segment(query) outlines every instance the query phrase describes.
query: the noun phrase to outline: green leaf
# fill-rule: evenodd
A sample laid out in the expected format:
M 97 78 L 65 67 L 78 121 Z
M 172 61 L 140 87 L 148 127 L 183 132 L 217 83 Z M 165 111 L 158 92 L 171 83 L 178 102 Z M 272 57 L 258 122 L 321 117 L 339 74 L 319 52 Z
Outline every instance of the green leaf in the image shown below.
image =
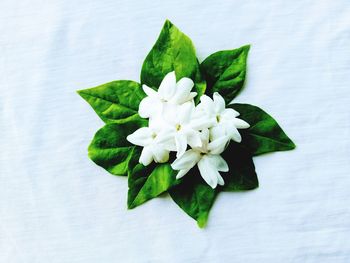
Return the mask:
M 257 188 L 259 185 L 257 175 L 255 171 L 255 168 L 251 154 L 245 147 L 240 144 L 233 142 L 231 142 L 226 150 L 222 153 L 222 157 L 225 159 L 229 166 L 229 173 L 220 173 L 223 177 L 225 184 L 220 188 L 224 191 L 236 191 L 251 190 Z
M 206 225 L 208 218 L 209 212 L 213 204 L 217 194 L 217 190 L 213 189 L 208 185 L 205 182 L 201 177 L 197 168 L 193 168 L 182 180 L 181 183 L 174 187 L 169 190 L 169 194 L 178 206 L 190 216 L 197 221 L 198 226 L 202 228 Z
M 237 49 L 229 50 L 219 51 L 211 55 L 204 60 L 201 64 L 201 70 L 207 82 L 207 92 L 210 96 L 215 92 L 219 92 L 225 99 L 226 103 L 230 103 L 237 95 L 243 87 L 245 79 L 246 71 L 246 64 L 248 52 L 250 48 L 250 45 L 246 45 L 241 47 Z
M 228 147 L 222 155 L 227 162 L 230 169 L 228 173 L 221 173 L 225 182 L 225 186 L 218 186 L 215 190 L 205 183 L 200 174 L 197 167 L 193 168 L 181 181 L 180 183 L 169 190 L 169 194 L 179 207 L 195 220 L 197 220 L 197 223 L 201 228 L 205 226 L 207 222 L 209 213 L 217 195 L 221 191 L 235 191 L 250 190 L 258 187 L 258 179 L 256 174 L 254 164 L 250 152 L 243 146 L 233 142 L 231 142 Z
M 123 80 L 115 81 L 92 88 L 78 91 L 79 95 L 87 101 L 102 120 L 107 123 L 123 123 L 134 120 L 139 118 L 138 111 L 139 103 L 145 96 L 139 83 L 133 81 Z
M 176 173 L 169 164 L 156 164 L 154 163 L 146 167 L 141 164 L 136 164 L 132 170 L 129 174 L 128 179 L 129 188 L 128 195 L 128 208 L 131 209 L 136 207 L 168 190 L 169 188 L 177 183 L 176 177 Z
M 129 163 L 140 158 L 136 147 L 129 143 L 126 139 L 126 137 L 140 127 L 147 125 L 147 121 L 143 119 L 139 119 L 125 123 L 115 123 L 107 124 L 96 133 L 88 149 L 89 156 L 93 162 L 102 167 L 112 174 L 117 175 L 127 175 L 128 171 Z
M 141 72 L 141 83 L 153 88 L 157 89 L 166 74 L 174 70 L 178 80 L 184 77 L 190 77 L 195 83 L 195 89 L 198 94 L 197 99 L 204 93 L 206 87 L 205 82 L 202 78 L 200 73 L 199 64 L 195 53 L 195 49 L 193 44 L 189 37 L 184 34 L 168 20 L 167 20 L 164 25 L 158 38 L 155 44 L 147 56 L 143 64 Z
M 247 104 L 233 104 L 228 106 L 231 107 L 240 113 L 239 119 L 240 118 L 244 120 L 250 124 L 250 128 L 246 130 L 239 130 L 243 138 L 242 143 L 250 150 L 253 155 L 258 155 L 270 152 L 291 150 L 296 147 L 292 141 L 285 133 L 275 120 L 271 116 L 261 109 L 255 106 Z

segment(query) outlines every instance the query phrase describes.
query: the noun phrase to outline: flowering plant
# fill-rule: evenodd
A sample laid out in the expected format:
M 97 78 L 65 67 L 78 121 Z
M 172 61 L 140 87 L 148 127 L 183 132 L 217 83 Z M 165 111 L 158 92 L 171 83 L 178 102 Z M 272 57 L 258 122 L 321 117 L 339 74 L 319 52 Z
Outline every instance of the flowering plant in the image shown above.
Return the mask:
M 224 181 L 219 172 L 228 172 L 229 168 L 227 163 L 220 155 L 225 149 L 231 139 L 237 142 L 241 142 L 241 135 L 236 128 L 248 128 L 250 124 L 240 119 L 236 118 L 240 114 L 232 108 L 225 108 L 225 102 L 223 98 L 219 93 L 215 92 L 212 99 L 206 95 L 201 95 L 200 102 L 196 107 L 193 98 L 198 94 L 191 91 L 194 85 L 193 81 L 189 78 L 183 77 L 176 83 L 176 76 L 174 70 L 165 76 L 157 92 L 151 88 L 144 84 L 143 89 L 147 96 L 140 102 L 139 109 L 139 115 L 145 118 L 149 118 L 149 127 L 144 127 L 140 128 L 126 138 L 127 140 L 135 145 L 143 147 L 139 161 L 145 166 L 149 165 L 153 160 L 158 163 L 164 163 L 169 161 L 169 151 L 175 151 L 177 159 L 171 164 L 172 169 L 179 170 L 175 179 L 180 179 L 186 174 L 197 164 L 201 175 L 205 182 L 213 188 L 216 188 L 217 184 L 224 185 Z M 186 151 L 188 145 L 190 149 Z
M 270 152 L 295 149 L 295 145 L 272 117 L 258 107 L 247 104 L 229 104 L 243 88 L 246 71 L 246 61 L 250 46 L 244 46 L 237 49 L 221 51 L 212 54 L 201 63 L 197 60 L 191 40 L 167 20 L 157 41 L 143 63 L 141 74 L 141 84 L 129 80 L 114 81 L 94 88 L 77 91 L 92 107 L 106 125 L 96 133 L 88 149 L 89 157 L 98 165 L 115 175 L 128 176 L 128 209 L 136 207 L 164 192 L 168 192 L 173 200 L 202 227 L 206 224 L 209 212 L 217 194 L 221 191 L 237 191 L 248 190 L 259 187 L 252 156 Z

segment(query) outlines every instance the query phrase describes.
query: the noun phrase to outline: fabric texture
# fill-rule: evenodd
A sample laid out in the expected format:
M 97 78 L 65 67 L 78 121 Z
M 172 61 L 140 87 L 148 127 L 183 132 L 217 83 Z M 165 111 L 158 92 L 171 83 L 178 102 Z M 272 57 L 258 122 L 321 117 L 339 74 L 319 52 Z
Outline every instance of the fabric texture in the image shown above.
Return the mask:
M 348 0 L 310 1 L 255 1 L 251 0 L 217 1 L 136 1 L 2 0 L 0 4 L 0 200 L 0 262 L 76 263 L 81 262 L 265 262 L 300 262 L 309 263 L 350 262 L 350 160 L 350 4 Z M 94 134 L 104 124 L 76 91 L 119 79 L 139 80 L 142 62 L 155 42 L 166 17 L 192 39 L 200 61 L 215 51 L 236 48 L 246 44 L 252 44 L 248 59 L 247 81 L 244 89 L 235 101 L 257 105 L 273 116 L 297 145 L 294 151 L 275 153 L 254 158 L 261 187 L 255 190 L 237 193 L 221 193 L 212 208 L 207 227 L 201 230 L 166 194 L 131 211 L 126 208 L 127 178 L 112 176 L 88 159 L 87 147 Z

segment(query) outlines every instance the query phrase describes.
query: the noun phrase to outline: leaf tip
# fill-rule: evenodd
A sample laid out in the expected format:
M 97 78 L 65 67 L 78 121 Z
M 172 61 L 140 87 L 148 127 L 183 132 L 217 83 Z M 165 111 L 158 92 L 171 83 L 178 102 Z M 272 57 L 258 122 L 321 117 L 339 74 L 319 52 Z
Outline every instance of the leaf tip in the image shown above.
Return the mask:
M 165 28 L 165 27 L 169 28 L 174 25 L 173 24 L 169 19 L 168 19 L 166 19 L 163 27 Z
M 206 224 L 206 223 L 207 222 L 203 221 L 198 220 L 197 223 L 198 227 L 202 229 L 205 228 Z
M 249 50 L 251 48 L 251 44 L 247 44 L 242 47 L 243 48 L 247 50 Z
M 297 147 L 295 143 L 291 140 L 290 141 L 290 150 L 292 150 L 296 148 Z
M 239 49 L 241 49 L 245 55 L 246 56 L 247 56 L 249 51 L 250 51 L 251 45 L 252 44 L 248 44 L 243 46 Z
M 206 227 L 208 218 L 208 215 L 206 214 L 207 215 L 199 216 L 197 220 L 197 225 L 200 226 L 198 227 L 202 229 Z
M 127 204 L 127 209 L 130 210 L 134 209 L 136 206 L 133 201 L 132 201 L 130 197 L 128 197 Z
M 293 150 L 297 147 L 295 143 L 285 134 L 285 135 L 287 138 L 285 151 Z
M 81 96 L 83 95 L 81 95 L 83 90 L 76 90 L 76 93 Z
M 127 209 L 130 210 L 134 209 L 136 207 L 133 205 L 128 203 L 127 205 Z
M 87 101 L 87 93 L 86 95 L 85 90 L 76 90 L 76 93 L 85 100 Z

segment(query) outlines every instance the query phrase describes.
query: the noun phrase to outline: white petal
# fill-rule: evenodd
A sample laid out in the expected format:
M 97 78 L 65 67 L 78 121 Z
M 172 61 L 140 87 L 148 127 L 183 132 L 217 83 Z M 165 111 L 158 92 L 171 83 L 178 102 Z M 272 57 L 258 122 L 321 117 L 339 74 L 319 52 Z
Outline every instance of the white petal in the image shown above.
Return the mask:
M 178 105 L 169 103 L 165 103 L 163 106 L 163 118 L 166 122 L 174 125 L 188 123 L 190 120 L 193 112 L 195 108 L 194 103 L 192 100 L 181 105 Z
M 209 133 L 210 135 L 209 129 L 203 129 L 201 132 L 201 140 L 204 141 L 209 141 Z
M 226 136 L 226 130 L 225 126 L 221 125 L 217 125 L 217 126 L 211 128 L 210 131 L 210 140 L 212 141 L 216 141 L 214 140 L 224 137 L 222 136 Z
M 163 118 L 167 123 L 172 124 L 176 124 L 179 122 L 178 119 L 179 115 L 178 112 L 179 105 L 175 105 L 170 103 L 164 103 L 163 105 L 162 114 Z
M 177 173 L 176 178 L 176 179 L 180 179 L 181 178 L 185 175 L 187 174 L 190 169 L 183 169 L 185 170 L 181 170 Z
M 187 102 L 177 107 L 177 118 L 179 123 L 181 124 L 188 123 L 191 118 L 194 107 L 195 107 L 193 102 Z
M 163 148 L 169 151 L 176 151 L 176 144 L 174 136 L 175 136 L 175 131 L 165 129 L 158 133 L 158 134 L 155 140 L 155 143 L 160 144 L 164 147 Z
M 194 85 L 194 83 L 192 79 L 185 77 L 182 78 L 178 81 L 176 86 L 178 87 L 176 88 L 182 92 L 188 93 L 189 94 Z
M 139 115 L 143 118 L 148 118 L 156 114 L 161 111 L 162 105 L 160 101 L 159 100 L 152 97 L 146 97 L 140 102 L 139 107 L 139 112 L 138 110 Z
M 189 169 L 193 168 L 200 159 L 200 153 L 191 149 L 191 150 L 186 151 L 181 157 L 176 159 L 171 165 L 171 167 L 175 170 L 182 170 Z
M 149 165 L 153 160 L 153 155 L 151 150 L 149 146 L 145 146 L 147 147 L 144 147 L 141 153 L 141 155 L 139 161 L 141 163 L 145 166 Z
M 239 143 L 242 141 L 242 138 L 239 132 L 233 123 L 231 124 L 226 125 L 227 128 L 226 129 L 227 135 L 233 140 Z
M 227 163 L 221 156 L 217 154 L 213 155 L 214 154 L 209 154 L 208 153 L 207 158 L 214 167 L 219 171 L 224 172 L 228 172 L 229 170 L 228 164 Z
M 206 157 L 207 156 L 203 156 L 201 160 L 198 162 L 198 166 L 200 173 L 202 177 L 208 185 L 210 185 L 213 189 L 216 188 L 218 181 L 218 172 L 209 161 Z
M 231 120 L 240 115 L 239 112 L 238 112 L 231 108 L 227 108 L 221 113 L 221 117 L 228 120 Z
M 169 151 L 176 152 L 177 150 L 176 145 L 175 138 L 172 138 L 166 141 L 162 142 L 162 147 L 165 149 Z
M 143 91 L 145 92 L 147 96 L 154 98 L 158 97 L 158 93 L 153 89 L 144 84 L 142 86 Z
M 216 121 L 216 120 L 214 117 L 202 116 L 198 118 L 192 118 L 190 121 L 190 126 L 194 129 L 198 130 L 202 130 L 205 129 L 210 128 L 215 125 Z
M 224 185 L 224 181 L 221 175 L 220 174 L 219 172 L 217 176 L 218 176 L 217 180 L 218 178 L 218 184 L 222 186 Z
M 246 122 L 240 119 L 236 118 L 233 121 L 236 127 L 236 128 L 241 129 L 245 129 L 250 127 L 250 125 Z
M 187 148 L 187 136 L 185 134 L 177 132 L 175 136 L 176 150 L 177 152 L 176 157 L 178 158 L 184 154 Z
M 224 111 L 225 109 L 225 102 L 223 98 L 218 92 L 214 92 L 213 97 L 214 104 L 214 108 L 216 113 L 220 113 Z
M 187 132 L 187 142 L 192 148 L 201 147 L 202 145 L 201 135 L 199 131 L 192 130 L 189 132 Z
M 199 103 L 195 108 L 195 109 L 193 113 L 193 117 L 198 118 L 202 118 L 204 114 L 205 115 L 208 115 L 206 111 L 205 106 L 203 103 Z M 203 94 L 202 96 L 204 96 Z
M 155 139 L 156 143 L 162 144 L 163 143 L 169 140 L 174 139 L 175 134 L 175 130 L 171 127 L 163 127 L 163 129 L 158 133 L 156 138 Z
M 169 151 L 166 150 L 162 147 L 158 145 L 153 145 L 151 149 L 155 162 L 160 163 L 164 163 L 168 161 L 169 159 Z
M 203 94 L 200 98 L 200 102 L 204 105 L 202 106 L 208 105 L 213 103 L 213 100 L 207 95 Z
M 189 99 L 192 99 L 197 96 L 197 92 L 190 92 Z
M 141 146 L 145 146 L 151 143 L 152 139 L 152 130 L 147 127 L 144 127 L 140 128 L 133 133 L 129 135 L 128 135 L 126 139 L 130 142 L 135 145 Z
M 190 92 L 194 85 L 194 83 L 192 80 L 192 79 L 184 77 L 179 80 L 176 85 L 176 90 L 172 100 L 174 103 L 181 104 L 187 101 L 192 99 L 194 97 L 190 97 Z
M 158 92 L 161 98 L 168 100 L 170 100 L 174 94 L 176 89 L 176 78 L 175 71 L 173 71 L 166 74 L 159 87 Z
M 217 140 L 211 141 L 208 145 L 208 150 L 209 150 L 211 154 L 221 154 L 225 149 L 227 145 L 230 140 L 230 137 L 226 136 L 222 136 L 222 137 L 215 139 Z
M 196 107 L 199 107 L 199 109 L 203 109 L 204 110 L 210 115 L 215 115 L 214 107 L 214 103 L 212 99 L 208 96 L 206 95 L 202 95 L 200 98 L 201 103 Z
M 163 117 L 161 113 L 162 112 L 158 112 L 154 114 L 149 118 L 149 125 L 148 123 L 149 128 L 150 128 L 155 131 L 159 132 L 164 129 L 164 128 L 168 126 Z

